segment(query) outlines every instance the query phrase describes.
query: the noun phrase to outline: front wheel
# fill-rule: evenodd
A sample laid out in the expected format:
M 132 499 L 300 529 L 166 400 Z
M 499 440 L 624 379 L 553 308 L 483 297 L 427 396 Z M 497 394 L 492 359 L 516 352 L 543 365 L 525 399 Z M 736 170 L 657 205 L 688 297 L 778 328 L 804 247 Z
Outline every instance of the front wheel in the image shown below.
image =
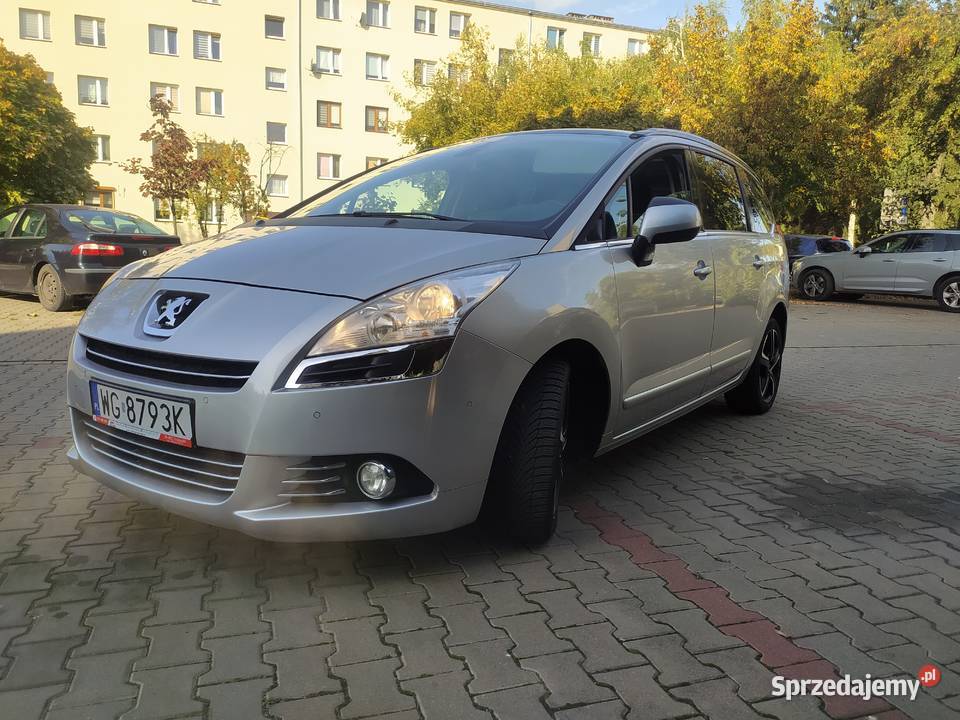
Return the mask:
M 514 540 L 534 544 L 545 542 L 551 537 L 556 527 L 567 440 L 571 367 L 565 360 L 545 360 L 533 369 L 519 390 L 505 421 L 495 456 L 490 479 L 491 506 L 488 515 L 501 520 L 507 532 Z
M 38 274 L 36 284 L 36 291 L 41 304 L 47 311 L 58 312 L 68 309 L 71 304 L 71 298 L 66 292 L 59 274 L 50 264 L 42 266 Z
M 823 301 L 829 299 L 833 295 L 835 288 L 834 280 L 831 274 L 827 271 L 821 268 L 814 268 L 804 272 L 799 279 L 798 286 L 801 295 L 806 299 L 819 301 Z
M 771 409 L 776 399 L 780 384 L 784 343 L 784 333 L 777 319 L 771 318 L 765 330 L 761 344 L 754 361 L 741 384 L 736 388 L 726 393 L 725 398 L 730 408 L 737 412 L 748 414 L 763 414 Z
M 960 276 L 956 276 L 947 278 L 939 283 L 935 291 L 935 296 L 941 308 L 949 312 L 960 312 Z

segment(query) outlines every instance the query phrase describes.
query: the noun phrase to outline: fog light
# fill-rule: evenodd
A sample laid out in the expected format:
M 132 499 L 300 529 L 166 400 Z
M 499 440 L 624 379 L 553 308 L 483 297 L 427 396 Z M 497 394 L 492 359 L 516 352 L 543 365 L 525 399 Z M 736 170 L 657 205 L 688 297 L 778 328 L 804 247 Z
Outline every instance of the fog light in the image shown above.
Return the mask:
M 358 485 L 363 494 L 372 499 L 383 499 L 392 493 L 396 485 L 396 478 L 393 469 L 382 463 L 368 460 L 359 466 L 356 475 Z

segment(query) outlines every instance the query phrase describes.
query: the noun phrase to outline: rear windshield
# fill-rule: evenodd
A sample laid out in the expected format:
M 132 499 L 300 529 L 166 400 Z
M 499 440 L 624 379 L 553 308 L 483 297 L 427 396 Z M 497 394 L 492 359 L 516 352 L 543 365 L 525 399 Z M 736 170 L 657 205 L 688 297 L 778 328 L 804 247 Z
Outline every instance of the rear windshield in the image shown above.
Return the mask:
M 98 232 L 125 234 L 166 235 L 169 234 L 151 223 L 136 215 L 96 209 L 73 209 L 62 212 L 62 216 L 67 223 L 75 225 L 81 225 Z
M 631 142 L 625 135 L 561 133 L 535 133 L 487 138 L 413 156 L 381 167 L 356 177 L 319 195 L 285 216 L 294 218 L 327 216 L 358 217 L 373 214 L 396 214 L 466 223 L 456 229 L 488 231 L 491 224 L 502 225 L 499 231 L 514 234 L 542 234 L 550 224 L 571 210 L 605 169 Z M 486 227 L 470 227 L 471 222 Z

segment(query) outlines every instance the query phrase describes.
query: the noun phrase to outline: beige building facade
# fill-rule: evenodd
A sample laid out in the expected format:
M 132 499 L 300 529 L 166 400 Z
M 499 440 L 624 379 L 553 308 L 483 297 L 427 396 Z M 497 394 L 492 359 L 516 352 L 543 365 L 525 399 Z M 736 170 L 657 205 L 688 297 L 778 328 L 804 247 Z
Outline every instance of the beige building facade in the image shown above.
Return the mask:
M 393 92 L 408 91 L 411 77 L 428 83 L 434 72 L 445 72 L 443 60 L 457 51 L 461 34 L 469 23 L 485 27 L 490 35 L 492 59 L 505 58 L 518 43 L 545 43 L 579 53 L 584 40 L 593 53 L 608 57 L 645 52 L 652 30 L 617 24 L 609 17 L 555 14 L 470 0 L 262 0 L 143 0 L 134 4 L 126 0 L 9 0 L 0 8 L 0 36 L 11 51 L 33 55 L 81 125 L 94 129 L 99 157 L 90 170 L 100 188 L 84 201 L 132 212 L 172 229 L 168 213 L 138 191 L 139 179 L 122 170 L 120 164 L 131 157 L 149 157 L 150 147 L 138 137 L 151 122 L 148 100 L 160 92 L 175 104 L 175 119 L 191 136 L 243 142 L 251 155 L 251 171 L 268 191 L 272 210 L 278 211 L 376 163 L 411 152 L 389 129 L 401 116 Z M 185 240 L 198 236 L 194 219 L 180 225 Z M 227 212 L 225 226 L 238 221 Z

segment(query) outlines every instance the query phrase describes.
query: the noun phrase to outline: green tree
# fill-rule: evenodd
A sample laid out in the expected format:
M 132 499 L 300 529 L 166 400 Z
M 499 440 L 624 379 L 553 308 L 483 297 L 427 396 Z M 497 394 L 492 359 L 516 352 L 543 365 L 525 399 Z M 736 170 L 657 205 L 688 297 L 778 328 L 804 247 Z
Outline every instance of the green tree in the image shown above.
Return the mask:
M 31 56 L 17 54 L 7 49 L 0 40 L 0 206 L 24 202 L 78 202 L 95 184 L 87 169 L 96 157 L 91 130 L 77 126 L 73 114 L 63 106 L 60 95 L 52 85 L 45 82 L 45 73 Z
M 139 188 L 144 197 L 152 197 L 167 203 L 174 223 L 174 233 L 178 232 L 177 202 L 188 199 L 190 192 L 195 189 L 203 174 L 204 164 L 193 157 L 193 144 L 184 130 L 170 118 L 172 104 L 162 96 L 158 95 L 150 98 L 150 108 L 155 120 L 150 127 L 140 135 L 140 140 L 152 143 L 152 152 L 149 165 L 140 158 L 133 158 L 120 165 L 125 171 L 142 176 L 143 180 Z
M 875 29 L 893 17 L 902 16 L 908 8 L 916 4 L 915 0 L 833 0 L 825 3 L 821 24 L 825 32 L 837 34 L 848 48 L 855 49 L 861 45 L 867 33 Z

